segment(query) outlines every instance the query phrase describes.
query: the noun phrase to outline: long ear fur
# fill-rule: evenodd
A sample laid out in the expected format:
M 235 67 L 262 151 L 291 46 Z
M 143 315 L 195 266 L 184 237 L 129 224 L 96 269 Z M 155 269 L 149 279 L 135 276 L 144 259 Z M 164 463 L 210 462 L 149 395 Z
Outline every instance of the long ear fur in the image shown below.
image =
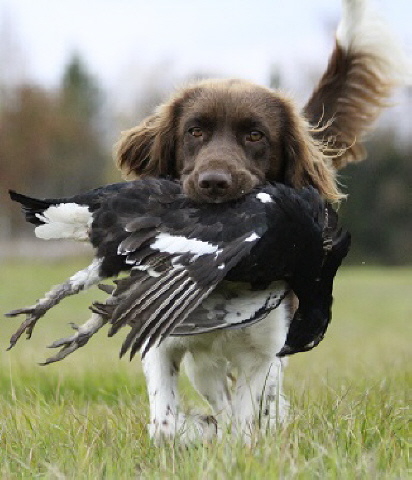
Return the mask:
M 345 197 L 338 190 L 335 172 L 330 159 L 323 154 L 323 145 L 316 141 L 311 134 L 311 129 L 308 123 L 299 113 L 297 109 L 290 101 L 284 102 L 286 120 L 284 129 L 283 140 L 283 154 L 285 159 L 284 182 L 298 188 L 311 185 L 318 189 L 321 195 L 331 201 L 337 201 Z
M 147 118 L 139 125 L 129 130 L 122 132 L 121 137 L 115 147 L 114 155 L 117 166 L 123 173 L 126 177 L 132 177 L 149 175 L 158 176 L 168 175 L 173 177 L 176 175 L 175 166 L 175 133 L 174 129 L 175 121 L 175 102 L 172 101 L 159 107 L 154 115 Z

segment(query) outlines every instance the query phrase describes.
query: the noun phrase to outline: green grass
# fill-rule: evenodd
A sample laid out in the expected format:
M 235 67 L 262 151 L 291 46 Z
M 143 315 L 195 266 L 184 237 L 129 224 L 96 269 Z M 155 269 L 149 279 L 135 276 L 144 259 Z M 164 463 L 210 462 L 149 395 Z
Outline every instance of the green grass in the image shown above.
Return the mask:
M 0 478 L 107 478 L 114 479 L 145 478 L 219 479 L 223 478 L 244 479 L 292 478 L 297 479 L 407 479 L 411 473 L 408 469 L 408 449 L 411 445 L 408 427 L 408 409 L 412 387 L 411 363 L 412 315 L 412 269 L 351 268 L 340 270 L 335 289 L 334 318 L 325 340 L 312 352 L 297 355 L 290 359 L 286 377 L 286 389 L 291 401 L 291 422 L 274 436 L 261 438 L 255 447 L 249 448 L 228 439 L 218 443 L 186 448 L 171 445 L 156 449 L 147 437 L 148 405 L 140 363 L 117 359 L 121 337 L 108 339 L 102 331 L 85 347 L 64 361 L 47 367 L 37 365 L 51 353 L 44 347 L 54 340 L 69 333 L 68 321 L 83 322 L 88 316 L 87 305 L 103 295 L 95 290 L 66 300 L 39 322 L 30 341 L 21 340 L 11 352 L 5 352 L 9 338 L 20 322 L 16 319 L 2 319 L 0 346 Z M 0 264 L 1 276 L 0 304 L 2 312 L 31 303 L 53 284 L 58 283 L 86 263 L 80 260 L 62 263 L 30 263 L 17 261 Z M 205 408 L 184 380 L 182 386 L 185 406 L 200 410 Z

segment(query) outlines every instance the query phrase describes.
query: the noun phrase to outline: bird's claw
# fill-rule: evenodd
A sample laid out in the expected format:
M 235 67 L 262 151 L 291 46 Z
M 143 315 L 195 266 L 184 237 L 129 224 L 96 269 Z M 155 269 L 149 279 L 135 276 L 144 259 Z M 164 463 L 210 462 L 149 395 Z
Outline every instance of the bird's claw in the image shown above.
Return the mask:
M 76 324 L 70 323 L 71 327 L 77 332 L 69 337 L 62 338 L 55 341 L 47 347 L 50 348 L 61 348 L 57 354 L 53 356 L 48 358 L 42 363 L 39 365 L 46 365 L 62 360 L 82 346 L 86 345 L 89 340 L 94 333 L 95 332 L 82 332 Z
M 13 310 L 5 314 L 6 317 L 15 317 L 22 314 L 28 314 L 33 315 L 36 310 L 37 305 L 32 305 L 34 306 L 26 307 L 22 308 Z
M 73 323 L 68 324 L 77 332 L 70 336 L 59 339 L 50 344 L 47 348 L 60 348 L 59 352 L 55 355 L 46 359 L 41 365 L 47 365 L 62 360 L 79 348 L 87 344 L 89 340 L 106 322 L 99 316 L 95 315 L 87 322 L 80 326 Z
M 24 332 L 26 332 L 26 338 L 30 339 L 34 328 L 38 320 L 44 315 L 47 310 L 42 306 L 36 303 L 36 305 L 13 310 L 5 314 L 5 316 L 10 318 L 25 314 L 26 318 L 22 323 L 18 329 L 12 336 L 10 339 L 10 344 L 7 350 L 9 350 L 14 347 L 17 342 Z

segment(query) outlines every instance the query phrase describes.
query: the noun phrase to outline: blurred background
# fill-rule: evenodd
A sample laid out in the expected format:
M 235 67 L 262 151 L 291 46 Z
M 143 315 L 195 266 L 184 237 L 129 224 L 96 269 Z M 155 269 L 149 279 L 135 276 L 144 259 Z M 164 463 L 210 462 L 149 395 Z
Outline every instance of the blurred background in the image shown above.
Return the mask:
M 33 240 L 32 229 L 24 224 L 18 208 L 8 200 L 7 190 L 11 188 L 38 197 L 70 195 L 109 182 L 120 181 L 120 176 L 113 165 L 112 148 L 122 130 L 135 125 L 178 86 L 193 79 L 207 77 L 240 77 L 290 92 L 302 105 L 324 69 L 334 41 L 334 32 L 340 16 L 340 0 L 255 0 L 211 0 L 201 3 L 184 0 L 53 0 L 0 0 L 0 260 L 19 255 L 61 255 L 62 247 Z M 369 140 L 367 161 L 342 170 L 340 181 L 349 198 L 341 207 L 342 222 L 353 234 L 354 240 L 349 262 L 355 265 L 412 265 L 412 87 L 400 89 L 393 99 L 394 106 L 386 111 Z M 412 53 L 412 2 L 408 0 L 382 0 L 375 2 L 407 53 Z

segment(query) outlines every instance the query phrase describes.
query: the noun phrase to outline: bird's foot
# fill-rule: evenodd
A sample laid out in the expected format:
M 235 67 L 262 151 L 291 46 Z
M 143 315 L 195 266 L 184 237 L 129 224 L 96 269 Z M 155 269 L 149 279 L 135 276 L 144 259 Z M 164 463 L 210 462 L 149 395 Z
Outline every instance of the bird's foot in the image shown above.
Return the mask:
M 56 305 L 64 298 L 80 291 L 81 286 L 77 285 L 73 286 L 72 282 L 69 281 L 62 284 L 55 286 L 33 305 L 19 309 L 13 310 L 5 314 L 6 317 L 14 317 L 26 314 L 26 320 L 21 325 L 14 335 L 11 337 L 10 342 L 9 351 L 15 345 L 24 332 L 26 332 L 27 339 L 30 339 L 37 320 L 44 316 L 52 307 Z
M 8 350 L 14 347 L 17 342 L 24 332 L 26 332 L 26 338 L 30 339 L 34 328 L 38 320 L 46 313 L 49 308 L 44 304 L 39 302 L 36 304 L 31 306 L 13 310 L 5 314 L 6 317 L 16 317 L 20 315 L 26 315 L 26 319 L 22 323 L 18 329 L 12 336 L 10 339 L 10 344 Z
M 57 354 L 46 359 L 41 365 L 47 365 L 62 360 L 79 348 L 87 344 L 89 340 L 106 322 L 100 315 L 94 314 L 89 320 L 83 324 L 79 326 L 73 323 L 69 323 L 76 332 L 72 335 L 68 337 L 59 339 L 53 342 L 48 348 L 61 348 Z

